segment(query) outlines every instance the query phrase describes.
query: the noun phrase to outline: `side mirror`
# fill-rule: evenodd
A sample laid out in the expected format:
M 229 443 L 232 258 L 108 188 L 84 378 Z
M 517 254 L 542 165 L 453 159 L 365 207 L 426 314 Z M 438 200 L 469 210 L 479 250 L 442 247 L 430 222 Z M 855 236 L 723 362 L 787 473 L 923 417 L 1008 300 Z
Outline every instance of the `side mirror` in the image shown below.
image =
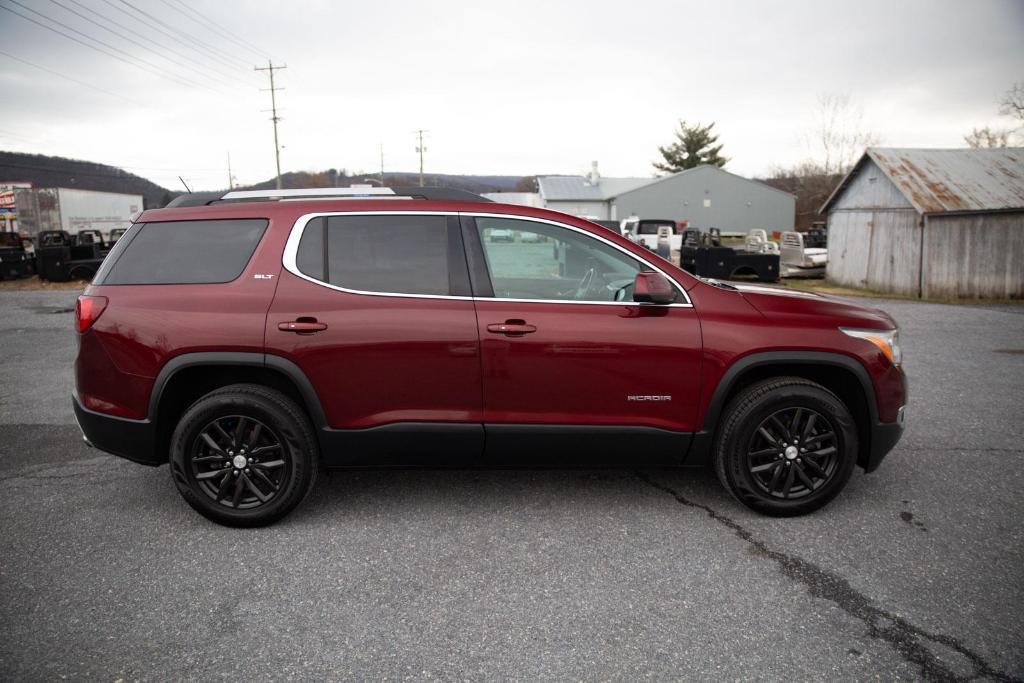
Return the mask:
M 641 272 L 636 275 L 634 286 L 633 298 L 635 302 L 658 304 L 669 304 L 675 301 L 676 293 L 670 281 L 663 274 L 656 272 Z

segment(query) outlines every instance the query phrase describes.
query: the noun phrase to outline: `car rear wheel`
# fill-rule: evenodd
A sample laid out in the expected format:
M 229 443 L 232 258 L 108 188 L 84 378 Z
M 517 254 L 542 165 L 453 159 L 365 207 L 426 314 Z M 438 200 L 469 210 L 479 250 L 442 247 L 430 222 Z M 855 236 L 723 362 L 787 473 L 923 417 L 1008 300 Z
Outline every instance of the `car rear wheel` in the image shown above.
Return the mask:
M 240 384 L 222 388 L 206 395 L 191 406 L 180 419 L 172 437 L 170 453 L 172 476 L 179 491 L 190 506 L 213 521 L 230 526 L 252 527 L 269 524 L 285 516 L 301 502 L 312 488 L 317 473 L 318 447 L 312 428 L 302 410 L 284 394 L 264 386 Z
M 856 425 L 848 409 L 838 397 L 820 385 L 800 378 L 784 377 L 761 382 L 747 388 L 731 401 L 725 412 L 715 449 L 715 468 L 721 482 L 730 493 L 746 506 L 763 513 L 776 516 L 794 516 L 817 510 L 833 499 L 845 486 L 854 468 L 858 447 Z

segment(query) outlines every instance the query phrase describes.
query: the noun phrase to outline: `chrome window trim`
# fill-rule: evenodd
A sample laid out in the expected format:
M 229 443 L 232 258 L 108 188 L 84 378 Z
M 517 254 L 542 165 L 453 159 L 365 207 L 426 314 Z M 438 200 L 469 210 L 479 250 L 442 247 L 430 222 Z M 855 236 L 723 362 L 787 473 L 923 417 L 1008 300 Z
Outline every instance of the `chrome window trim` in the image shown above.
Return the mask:
M 587 230 L 549 219 L 500 213 L 416 210 L 378 210 L 353 212 L 331 211 L 307 213 L 298 217 L 290 230 L 282 257 L 283 267 L 293 275 L 317 285 L 340 292 L 369 296 L 470 301 L 504 301 L 518 303 L 564 304 L 615 306 L 650 306 L 684 308 L 694 308 L 686 291 L 678 281 L 659 267 L 613 242 Z M 489 297 L 478 297 L 390 292 L 375 292 L 342 287 L 318 280 L 301 272 L 297 267 L 297 252 L 302 235 L 309 222 L 316 218 L 336 216 L 390 216 L 394 215 L 460 216 L 498 218 L 543 223 L 577 232 L 610 246 L 667 278 L 684 298 L 686 303 L 655 304 L 627 301 L 591 301 Z

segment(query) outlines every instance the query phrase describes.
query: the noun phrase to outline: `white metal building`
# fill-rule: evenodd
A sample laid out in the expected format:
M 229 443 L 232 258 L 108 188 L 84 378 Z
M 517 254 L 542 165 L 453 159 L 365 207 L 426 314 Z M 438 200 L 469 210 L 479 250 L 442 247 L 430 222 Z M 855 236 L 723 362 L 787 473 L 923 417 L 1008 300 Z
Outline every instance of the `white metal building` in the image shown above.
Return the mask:
M 595 162 L 588 176 L 547 176 L 538 178 L 539 192 L 544 207 L 575 215 L 606 220 L 621 220 L 633 215 L 643 218 L 657 218 L 689 221 L 692 226 L 704 229 L 715 227 L 725 232 L 745 232 L 758 228 L 774 231 L 793 230 L 795 218 L 795 196 L 762 183 L 739 176 L 714 166 L 704 165 L 659 178 L 605 178 L 600 176 Z
M 828 215 L 828 277 L 843 285 L 928 297 L 1024 297 L 1024 148 L 982 149 L 917 149 L 869 148 L 820 209 Z

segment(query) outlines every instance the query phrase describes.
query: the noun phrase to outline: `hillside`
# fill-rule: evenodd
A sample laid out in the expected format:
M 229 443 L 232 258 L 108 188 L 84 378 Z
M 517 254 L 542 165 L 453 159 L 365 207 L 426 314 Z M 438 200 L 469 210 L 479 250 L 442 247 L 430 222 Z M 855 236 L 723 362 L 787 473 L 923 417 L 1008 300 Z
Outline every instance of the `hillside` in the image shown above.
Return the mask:
M 0 183 L 7 181 L 17 181 L 30 182 L 35 187 L 43 188 L 62 187 L 99 191 L 143 195 L 145 208 L 161 207 L 177 194 L 146 179 L 113 166 L 59 157 L 0 151 Z
M 424 173 L 424 184 L 428 186 L 460 189 L 476 193 L 491 192 L 514 191 L 517 185 L 524 179 L 520 176 L 482 175 L 457 175 Z M 355 175 L 350 175 L 343 171 L 339 174 L 333 169 L 321 172 L 290 172 L 281 174 L 283 189 L 317 187 L 347 187 L 352 184 L 360 184 L 365 179 L 371 179 L 367 184 L 378 184 L 379 174 L 370 173 Z M 405 172 L 384 172 L 384 186 L 397 187 L 413 187 L 419 184 L 419 173 Z M 250 186 L 235 188 L 256 190 L 263 189 L 275 189 L 277 180 L 273 178 Z
M 143 195 L 145 208 L 161 207 L 181 193 L 160 186 L 146 179 L 116 167 L 87 161 L 50 156 L 0 151 L 0 181 L 24 181 L 40 188 L 65 187 Z M 530 184 L 533 177 L 494 175 L 455 175 L 430 173 L 424 175 L 425 185 L 458 189 L 479 193 L 513 191 Z M 378 174 L 352 175 L 331 169 L 320 172 L 290 172 L 282 174 L 283 188 L 347 187 L 352 184 L 359 184 L 370 178 L 370 184 L 377 184 Z M 413 187 L 419 184 L 419 174 L 411 172 L 385 173 L 385 185 L 395 187 Z M 234 189 L 275 189 L 277 180 L 271 179 L 249 186 L 239 186 Z

